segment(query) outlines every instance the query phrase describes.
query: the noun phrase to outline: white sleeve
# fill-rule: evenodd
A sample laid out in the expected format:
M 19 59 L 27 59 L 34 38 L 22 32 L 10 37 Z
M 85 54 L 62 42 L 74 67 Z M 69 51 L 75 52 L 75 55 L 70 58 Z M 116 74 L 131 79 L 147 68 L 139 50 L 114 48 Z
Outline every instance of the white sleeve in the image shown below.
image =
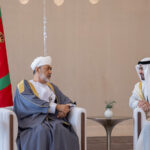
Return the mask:
M 137 83 L 134 88 L 133 93 L 132 91 L 132 95 L 129 100 L 129 104 L 130 108 L 135 109 L 138 105 L 138 101 L 140 100 L 139 93 L 139 83 Z
M 53 113 L 54 114 L 55 113 L 57 104 L 53 102 L 51 102 L 49 106 L 50 106 L 48 113 L 49 111 L 49 113 Z
M 138 101 L 134 95 L 132 95 L 129 100 L 129 104 L 130 108 L 134 109 L 137 108 L 138 104 L 139 99 Z

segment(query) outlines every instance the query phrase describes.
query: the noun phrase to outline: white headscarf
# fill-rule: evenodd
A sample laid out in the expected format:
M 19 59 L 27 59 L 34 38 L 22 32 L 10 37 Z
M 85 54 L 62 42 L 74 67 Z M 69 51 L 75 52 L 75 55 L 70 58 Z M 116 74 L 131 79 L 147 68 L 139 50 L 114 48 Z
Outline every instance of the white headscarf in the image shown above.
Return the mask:
M 50 56 L 46 56 L 46 57 L 41 56 L 36 58 L 35 58 L 32 63 L 31 66 L 32 70 L 34 71 L 36 67 L 39 67 L 44 65 L 48 65 L 52 66 L 52 58 Z
M 139 62 L 138 63 L 136 66 L 136 70 L 138 74 L 139 77 L 143 84 L 145 84 L 145 88 L 143 89 L 147 90 L 145 92 L 148 97 L 149 103 L 150 101 L 150 56 L 149 58 L 145 58 L 143 59 Z M 139 68 L 141 64 L 143 68 L 144 76 L 145 80 L 141 80 L 141 78 L 140 74 L 139 73 Z

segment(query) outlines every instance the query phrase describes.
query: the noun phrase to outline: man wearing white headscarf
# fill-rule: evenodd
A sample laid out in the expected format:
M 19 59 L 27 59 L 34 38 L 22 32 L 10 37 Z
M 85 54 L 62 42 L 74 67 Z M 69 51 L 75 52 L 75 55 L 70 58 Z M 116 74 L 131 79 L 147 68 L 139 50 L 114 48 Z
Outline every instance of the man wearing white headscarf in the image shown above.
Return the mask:
M 134 109 L 138 107 L 142 109 L 146 113 L 147 117 L 149 117 L 150 107 L 150 58 L 145 58 L 138 62 L 138 64 L 136 66 L 136 70 L 140 79 L 140 83 L 139 81 L 135 86 L 129 101 L 129 106 L 133 109 Z M 141 132 L 136 146 L 136 150 L 150 150 L 150 121 L 147 121 L 144 126 Z
M 52 60 L 50 56 L 45 57 L 38 57 L 32 62 L 31 67 L 33 71 L 33 80 L 22 80 L 18 85 L 15 93 L 14 100 L 14 110 L 17 116 L 18 120 L 18 135 L 17 140 L 18 150 L 79 150 L 79 145 L 78 138 L 68 120 L 68 115 L 70 108 L 74 106 L 74 103 L 59 90 L 57 86 L 50 82 L 52 71 Z

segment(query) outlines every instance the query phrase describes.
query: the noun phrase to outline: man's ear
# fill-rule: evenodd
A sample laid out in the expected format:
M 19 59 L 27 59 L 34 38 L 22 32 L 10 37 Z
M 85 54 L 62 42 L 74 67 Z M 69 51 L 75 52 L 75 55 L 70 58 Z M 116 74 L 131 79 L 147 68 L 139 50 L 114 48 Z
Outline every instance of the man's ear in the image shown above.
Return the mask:
M 35 70 L 35 72 L 39 72 L 39 67 L 36 67 Z

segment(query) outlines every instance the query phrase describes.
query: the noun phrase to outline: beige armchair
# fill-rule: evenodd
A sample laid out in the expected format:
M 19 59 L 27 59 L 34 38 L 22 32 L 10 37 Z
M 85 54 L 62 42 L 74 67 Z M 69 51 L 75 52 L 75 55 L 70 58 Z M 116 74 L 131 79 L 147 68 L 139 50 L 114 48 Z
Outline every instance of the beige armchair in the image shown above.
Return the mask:
M 16 140 L 17 136 L 18 128 L 18 123 L 16 115 L 13 111 L 13 109 L 12 107 L 9 107 L 5 108 L 0 108 L 0 150 L 17 150 Z M 85 150 L 87 149 L 86 144 L 86 134 L 85 130 L 86 124 L 86 113 L 85 109 L 77 107 L 74 107 L 69 115 L 69 120 L 73 127 L 77 135 L 78 135 L 80 147 L 80 150 Z
M 135 108 L 137 109 L 134 109 L 133 113 L 134 125 L 134 129 L 133 140 L 133 144 L 134 148 L 132 149 L 136 150 L 136 145 L 140 134 L 145 122 L 146 122 L 146 116 L 144 111 L 140 108 Z

